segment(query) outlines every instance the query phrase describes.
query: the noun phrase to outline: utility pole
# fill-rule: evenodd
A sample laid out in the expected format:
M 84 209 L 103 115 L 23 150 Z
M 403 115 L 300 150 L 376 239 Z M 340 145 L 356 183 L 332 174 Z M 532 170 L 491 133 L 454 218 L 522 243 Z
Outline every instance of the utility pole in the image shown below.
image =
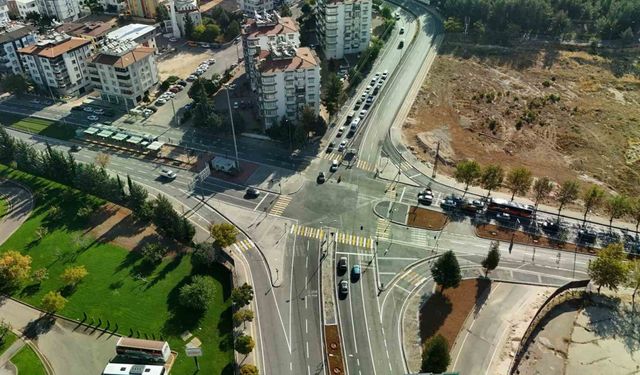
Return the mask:
M 235 159 L 236 163 L 235 166 L 238 171 L 240 168 L 238 154 L 238 153 L 235 130 L 233 118 L 232 110 L 230 102 L 229 90 L 231 89 L 231 85 L 225 84 L 225 86 L 228 104 L 228 108 L 230 117 L 232 132 L 233 139 L 235 152 Z
M 436 172 L 438 163 L 439 155 L 440 142 L 438 141 L 437 145 L 436 152 L 433 169 L 432 175 L 432 179 L 436 177 Z

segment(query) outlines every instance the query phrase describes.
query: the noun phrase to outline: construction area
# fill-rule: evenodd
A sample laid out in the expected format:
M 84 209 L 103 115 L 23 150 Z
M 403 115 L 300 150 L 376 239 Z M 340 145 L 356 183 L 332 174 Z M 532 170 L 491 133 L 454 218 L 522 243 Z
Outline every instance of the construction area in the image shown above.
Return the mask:
M 547 176 L 558 183 L 574 177 L 584 182 L 601 184 L 610 190 L 636 195 L 640 192 L 640 175 L 637 170 L 640 157 L 640 66 L 637 50 L 620 50 L 613 57 L 612 52 L 594 51 L 588 46 L 560 50 L 532 45 L 515 48 L 473 46 L 455 47 L 445 42 L 415 102 L 403 129 L 405 143 L 425 162 L 432 163 L 439 142 L 440 170 L 450 174 L 457 161 L 473 158 L 482 165 L 499 164 L 506 169 L 523 166 L 531 170 L 535 176 Z

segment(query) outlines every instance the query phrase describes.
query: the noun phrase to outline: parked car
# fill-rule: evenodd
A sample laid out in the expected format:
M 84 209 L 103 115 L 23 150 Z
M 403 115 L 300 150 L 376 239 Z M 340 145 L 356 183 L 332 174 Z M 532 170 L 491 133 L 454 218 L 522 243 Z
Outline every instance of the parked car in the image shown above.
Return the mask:
M 81 150 L 82 148 L 81 146 L 77 145 L 76 146 L 75 144 L 70 147 L 69 152 L 77 152 Z
M 171 180 L 175 179 L 177 176 L 177 174 L 173 171 L 169 169 L 165 168 L 162 168 L 160 171 L 160 176 Z
M 83 108 L 84 113 L 85 112 L 91 113 L 95 110 L 91 107 L 89 106 L 87 106 Z
M 162 98 L 160 98 L 156 100 L 155 104 L 158 105 L 164 105 L 166 102 L 166 100 Z
M 503 212 L 498 212 L 496 215 L 496 220 L 506 222 L 508 222 L 512 220 L 512 216 L 510 214 Z
M 170 88 L 169 87 L 169 92 L 175 93 L 174 94 L 179 92 L 181 90 L 176 87 L 181 87 L 179 86 L 175 86 Z
M 168 39 L 169 41 L 173 43 L 173 42 L 177 42 L 177 38 L 173 37 L 172 37 Z
M 404 46 L 404 40 L 400 40 L 400 41 L 398 45 L 398 49 L 402 49 Z
M 83 110 L 82 106 L 75 106 L 71 108 L 71 111 L 83 111 Z
M 190 82 L 195 81 L 198 77 L 196 75 L 192 74 L 193 75 L 189 75 L 186 79 L 187 82 Z
M 417 197 L 420 204 L 429 205 L 431 205 L 434 199 L 433 194 L 431 189 L 427 187 L 423 191 L 419 192 Z
M 87 115 L 87 120 L 92 121 L 98 121 L 99 119 L 99 117 L 94 115 L 89 115 L 88 117 Z
M 399 33 L 400 35 L 404 34 L 405 30 L 404 28 L 400 28 Z
M 98 108 L 93 110 L 93 113 L 97 115 L 101 115 L 104 114 L 104 109 L 100 108 Z
M 368 111 L 366 110 L 361 110 L 359 114 L 359 118 L 362 119 L 365 117 Z
M 381 77 L 383 80 L 387 80 L 386 79 L 388 76 L 388 71 L 386 70 L 384 71 L 383 72 Z
M 441 207 L 444 209 L 448 210 L 452 210 L 456 208 L 457 203 L 453 200 L 450 198 L 445 198 L 441 203 Z
M 188 85 L 188 82 L 185 80 L 180 80 L 175 83 L 178 85 L 184 87 Z

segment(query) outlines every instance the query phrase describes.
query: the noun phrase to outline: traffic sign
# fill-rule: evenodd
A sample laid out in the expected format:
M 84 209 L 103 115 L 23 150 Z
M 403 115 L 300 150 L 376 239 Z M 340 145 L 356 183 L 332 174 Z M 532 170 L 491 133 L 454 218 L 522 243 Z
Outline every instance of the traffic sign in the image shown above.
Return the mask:
M 186 347 L 185 350 L 187 356 L 190 357 L 195 357 L 202 356 L 202 349 L 199 347 Z

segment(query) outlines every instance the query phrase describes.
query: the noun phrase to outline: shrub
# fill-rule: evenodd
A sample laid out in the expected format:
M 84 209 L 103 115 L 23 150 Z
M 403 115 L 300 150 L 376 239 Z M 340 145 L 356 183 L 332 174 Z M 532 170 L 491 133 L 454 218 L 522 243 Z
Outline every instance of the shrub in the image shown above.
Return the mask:
M 143 246 L 142 250 L 142 254 L 145 260 L 151 263 L 160 263 L 167 252 L 167 249 L 163 247 L 156 243 L 148 243 Z
M 214 298 L 215 288 L 215 284 L 210 277 L 197 275 L 192 278 L 190 283 L 181 287 L 179 293 L 179 302 L 182 306 L 195 311 L 203 312 L 207 310 L 209 304 Z

